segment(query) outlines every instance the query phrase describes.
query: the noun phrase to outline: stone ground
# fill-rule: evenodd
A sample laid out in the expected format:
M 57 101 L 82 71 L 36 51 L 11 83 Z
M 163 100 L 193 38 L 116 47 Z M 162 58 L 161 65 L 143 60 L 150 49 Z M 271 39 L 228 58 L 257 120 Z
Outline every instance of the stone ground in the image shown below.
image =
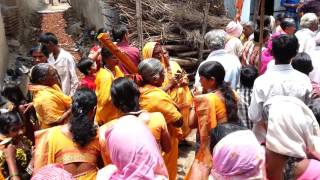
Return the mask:
M 62 4 L 57 4 L 53 6 L 49 5 L 44 6 L 41 10 L 37 12 L 41 14 L 41 27 L 40 25 L 41 32 L 51 32 L 57 35 L 60 45 L 65 49 L 70 52 L 75 56 L 76 60 L 80 60 L 80 53 L 74 50 L 74 45 L 76 40 L 72 38 L 72 37 L 67 31 L 68 27 L 68 19 L 66 19 L 66 11 L 70 8 L 69 4 L 65 3 L 60 3 Z M 178 171 L 178 175 L 177 179 L 182 180 L 189 170 L 191 166 L 194 159 L 195 153 L 194 149 L 195 145 L 195 131 L 192 131 L 190 135 L 186 139 L 191 145 L 180 145 L 179 148 Z

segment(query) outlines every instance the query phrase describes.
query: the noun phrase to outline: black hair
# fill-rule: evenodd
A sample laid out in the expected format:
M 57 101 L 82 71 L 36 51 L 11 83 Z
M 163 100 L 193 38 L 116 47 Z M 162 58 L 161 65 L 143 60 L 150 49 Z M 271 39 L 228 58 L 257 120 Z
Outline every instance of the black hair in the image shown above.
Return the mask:
M 91 59 L 87 58 L 82 58 L 77 65 L 77 67 L 81 73 L 85 74 L 83 75 L 88 75 L 89 71 L 91 67 L 94 63 Z
M 272 43 L 272 54 L 275 59 L 276 63 L 278 62 L 280 64 L 289 64 L 292 58 L 297 54 L 299 47 L 299 43 L 297 38 L 293 35 L 280 35 L 279 37 L 273 38 Z
M 47 47 L 48 46 L 46 46 L 41 43 L 37 44 L 37 45 L 32 47 L 29 53 L 30 56 L 32 56 L 33 52 L 40 52 L 44 54 L 48 59 L 49 57 L 49 55 L 50 53 Z
M 264 26 L 265 28 L 269 28 L 270 26 L 271 21 L 270 16 L 264 16 Z M 258 30 L 260 26 L 260 16 L 258 16 L 256 20 L 257 24 L 257 25 Z
M 4 135 L 10 134 L 9 133 L 12 128 L 13 127 L 18 125 L 23 124 L 22 120 L 17 112 L 11 111 L 13 112 L 9 112 L 1 114 L 0 115 L 0 133 Z
M 18 84 L 14 83 L 8 83 L 6 84 L 5 84 L 3 89 L 2 91 L 2 95 L 8 99 L 10 101 L 16 106 L 22 105 L 20 104 L 27 99 L 20 88 Z
M 254 32 L 254 41 L 258 43 L 259 43 L 260 34 L 260 30 L 258 29 L 257 28 Z M 268 28 L 264 28 L 263 31 L 263 39 L 267 38 L 270 34 L 270 30 Z
M 319 125 L 320 123 L 320 98 L 314 98 L 316 99 L 312 99 L 308 106 L 309 106 L 309 107 L 312 111 Z
M 237 131 L 244 130 L 248 130 L 247 128 L 234 123 L 229 123 L 229 122 L 227 123 L 217 124 L 217 126 L 213 129 L 211 130 L 210 139 L 211 141 L 210 146 L 210 150 L 212 150 L 217 143 L 221 140 L 228 135 Z
M 248 66 L 242 67 L 240 71 L 240 81 L 241 85 L 242 85 L 248 88 L 252 88 L 254 84 L 255 79 L 257 78 L 259 74 L 257 68 L 254 66 L 250 65 Z
M 304 52 L 300 52 L 302 53 L 298 53 L 295 57 L 292 58 L 291 64 L 293 67 L 295 69 L 307 75 L 309 75 L 309 74 L 313 69 L 312 61 L 310 56 L 306 53 Z
M 290 27 L 296 27 L 296 24 L 293 18 L 285 18 L 281 21 L 280 26 L 280 27 L 284 30 Z
M 102 47 L 101 50 L 101 54 L 100 52 L 102 59 L 103 66 L 104 65 L 106 65 L 106 59 L 111 58 L 113 56 L 111 52 L 110 52 L 108 48 Z
M 102 28 L 98 29 L 98 31 L 96 33 L 95 39 L 98 40 L 97 38 L 99 34 L 108 32 L 109 31 L 105 28 Z
M 312 0 L 314 1 L 309 1 L 305 2 L 303 6 L 300 9 L 301 12 L 306 13 L 313 13 L 317 14 L 318 17 L 320 14 L 320 1 L 318 0 Z
M 82 147 L 86 146 L 97 134 L 97 130 L 93 119 L 89 119 L 88 113 L 92 112 L 94 109 L 97 103 L 97 98 L 95 92 L 85 88 L 83 88 L 76 91 L 72 98 L 72 116 L 70 122 L 70 132 L 72 133 L 73 137 L 73 141 L 80 145 Z
M 211 62 L 207 62 L 200 67 L 199 71 L 199 75 L 204 77 L 208 79 L 210 78 L 214 78 L 218 88 L 221 92 L 224 98 L 226 109 L 227 114 L 228 122 L 233 122 L 237 123 L 239 121 L 237 113 L 238 109 L 237 104 L 237 102 L 234 91 L 232 89 L 229 84 L 224 81 L 225 73 L 225 71 L 222 65 L 218 62 L 213 61 Z
M 43 43 L 52 43 L 56 45 L 58 45 L 58 40 L 55 34 L 54 34 L 50 32 L 48 32 L 41 34 L 39 37 L 39 38 L 38 42 Z
M 285 18 L 285 14 L 283 13 L 279 13 L 281 14 L 277 14 L 275 18 L 276 22 L 277 21 L 283 22 L 281 21 Z
M 126 34 L 128 33 L 128 30 L 126 26 L 124 25 L 118 25 L 120 26 L 115 26 L 112 30 L 113 40 L 117 42 L 121 42 Z
M 140 110 L 139 104 L 139 100 L 140 94 L 138 87 L 132 80 L 125 78 L 121 77 L 113 81 L 111 88 L 111 95 L 112 103 L 119 109 L 124 113 L 132 112 L 136 112 Z

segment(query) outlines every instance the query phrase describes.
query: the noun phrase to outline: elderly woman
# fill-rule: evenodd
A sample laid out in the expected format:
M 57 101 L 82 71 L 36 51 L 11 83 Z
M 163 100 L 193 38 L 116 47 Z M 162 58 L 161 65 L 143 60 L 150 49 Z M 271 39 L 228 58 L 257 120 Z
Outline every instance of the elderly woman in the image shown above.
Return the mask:
M 166 153 L 170 152 L 171 148 L 170 139 L 170 135 L 168 131 L 166 122 L 164 116 L 158 112 L 150 113 L 146 111 L 140 109 L 139 103 L 140 93 L 138 88 L 136 84 L 132 80 L 125 78 L 117 78 L 112 84 L 111 91 L 111 95 L 112 101 L 116 108 L 117 108 L 124 114 L 131 115 L 137 117 L 144 122 L 148 126 L 156 140 L 159 146 L 160 150 Z M 118 121 L 118 119 L 116 119 L 105 124 L 99 128 L 99 139 L 102 151 L 105 155 L 109 155 L 108 149 L 106 149 L 106 144 L 105 133 L 112 125 Z M 108 159 L 103 159 L 106 165 L 110 163 L 110 159 L 106 158 Z
M 95 179 L 97 174 L 97 170 L 100 166 L 98 163 L 101 158 L 99 142 L 97 134 L 97 128 L 94 124 L 94 117 L 97 101 L 97 97 L 93 91 L 86 89 L 81 89 L 76 91 L 72 99 L 72 116 L 68 124 L 47 129 L 36 132 L 36 136 L 35 161 L 34 166 L 35 174 L 41 168 L 49 164 L 58 163 L 63 164 L 65 170 L 72 174 L 73 177 L 79 180 Z
M 182 128 L 183 138 L 188 137 L 190 130 L 187 124 L 189 117 L 189 112 L 192 102 L 192 95 L 190 90 L 188 86 L 189 82 L 187 75 L 183 69 L 181 68 L 179 64 L 172 60 L 171 61 L 167 50 L 158 43 L 154 42 L 148 42 L 143 49 L 143 55 L 144 59 L 150 58 L 154 58 L 160 60 L 161 64 L 163 65 L 165 76 L 164 82 L 161 86 L 163 90 L 169 94 L 169 95 L 177 105 L 179 110 L 181 113 L 183 118 L 184 124 Z
M 49 57 L 49 53 L 50 55 L 48 48 L 41 43 L 39 43 L 39 44 L 31 48 L 30 53 L 31 57 L 32 55 L 33 60 L 33 64 L 35 65 L 41 63 L 45 63 L 49 62 L 47 61 Z
M 40 129 L 44 129 L 58 125 L 64 124 L 69 114 L 70 114 L 71 98 L 63 93 L 59 86 L 58 87 L 59 81 L 59 77 L 57 71 L 50 65 L 46 63 L 40 63 L 35 66 L 32 70 L 31 75 L 31 81 L 32 85 L 30 86 L 30 90 L 33 94 L 33 105 L 36 111 L 37 117 L 39 121 Z
M 171 136 L 171 151 L 164 155 L 164 160 L 169 171 L 169 175 L 170 179 L 176 179 L 177 168 L 178 148 L 178 138 L 181 133 L 180 128 L 183 124 L 182 116 L 179 111 L 171 97 L 160 88 L 163 83 L 164 79 L 164 69 L 162 65 L 159 60 L 151 58 L 153 59 L 147 59 L 141 62 L 138 67 L 139 74 L 143 77 L 142 87 L 140 89 L 141 94 L 140 99 L 140 104 L 141 108 L 150 112 L 161 112 L 164 116 L 166 120 L 169 132 Z
M 224 81 L 230 83 L 231 87 L 235 89 L 237 87 L 239 79 L 241 65 L 240 61 L 238 57 L 230 54 L 224 49 L 226 41 L 226 33 L 222 30 L 212 30 L 205 35 L 205 42 L 209 49 L 213 50 L 212 51 L 209 55 L 207 59 L 200 64 L 198 70 L 205 63 L 209 61 L 215 61 L 221 63 L 226 72 Z M 200 79 L 198 71 L 195 78 L 195 82 L 194 86 L 198 89 L 201 89 L 201 86 Z
M 226 43 L 225 48 L 227 52 L 234 55 L 238 57 L 240 57 L 242 53 L 243 47 L 241 40 L 239 39 L 242 33 L 243 29 L 242 25 L 239 22 L 231 21 L 227 26 L 225 29 L 228 35 L 226 38 Z
M 267 109 L 268 123 L 266 142 L 266 163 L 267 171 L 269 179 L 295 179 L 299 180 L 306 179 L 320 179 L 320 161 L 318 154 L 314 151 L 319 147 L 320 131 L 319 125 L 312 112 L 304 103 L 295 97 L 283 96 L 275 96 L 267 101 L 265 104 L 265 109 Z M 285 174 L 282 172 L 286 169 Z
M 297 31 L 295 34 L 298 39 L 300 45 L 299 50 L 299 52 L 307 52 L 307 53 L 311 51 L 316 47 L 316 43 L 314 39 L 314 38 L 318 29 L 318 18 L 316 14 L 312 13 L 307 13 L 302 16 L 300 24 L 301 28 L 301 30 Z

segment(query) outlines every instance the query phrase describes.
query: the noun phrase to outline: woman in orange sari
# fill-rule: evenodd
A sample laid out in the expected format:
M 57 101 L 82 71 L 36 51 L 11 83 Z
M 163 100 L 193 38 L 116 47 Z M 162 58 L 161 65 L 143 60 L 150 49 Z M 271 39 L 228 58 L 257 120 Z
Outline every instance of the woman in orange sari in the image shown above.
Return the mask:
M 168 170 L 170 180 L 176 179 L 177 171 L 178 148 L 179 136 L 181 136 L 181 130 L 180 128 L 183 124 L 182 116 L 178 110 L 178 109 L 171 97 L 160 88 L 163 83 L 164 79 L 164 69 L 162 65 L 159 60 L 151 58 L 153 59 L 147 59 L 141 62 L 138 67 L 139 74 L 143 77 L 142 87 L 140 89 L 141 94 L 140 99 L 140 104 L 141 108 L 150 112 L 161 112 L 165 118 L 171 137 L 171 152 L 164 154 L 164 160 Z
M 170 58 L 167 50 L 158 43 L 156 42 L 148 42 L 143 49 L 143 59 L 154 58 L 160 60 L 161 64 L 162 64 L 164 69 L 165 77 L 164 81 L 162 85 L 162 89 L 169 94 L 169 95 L 174 101 L 178 107 L 179 110 L 183 117 L 184 125 L 182 126 L 183 138 L 187 137 L 191 131 L 188 125 L 189 116 L 190 112 L 190 108 L 192 104 L 192 95 L 190 90 L 188 86 L 189 82 L 188 78 L 184 70 L 180 66 L 176 61 L 169 60 Z
M 225 71 L 222 65 L 218 62 L 212 61 L 213 62 L 208 62 L 201 66 L 199 70 L 200 82 L 203 88 L 203 95 L 196 95 L 194 98 L 194 107 L 191 109 L 189 123 L 190 129 L 199 128 L 198 122 L 207 121 L 211 129 L 214 129 L 218 123 L 232 122 L 230 123 L 239 123 L 237 112 L 237 101 L 235 92 L 231 88 L 226 82 L 224 82 Z M 197 145 L 199 145 L 199 131 L 197 134 Z
M 156 141 L 158 145 L 160 150 L 164 152 L 168 152 L 171 150 L 170 137 L 167 127 L 166 122 L 162 114 L 158 112 L 150 113 L 144 110 L 140 110 L 139 101 L 140 94 L 139 89 L 135 83 L 131 80 L 126 78 L 117 78 L 113 83 L 111 89 L 111 95 L 113 104 L 122 112 L 122 114 L 128 115 L 132 115 L 138 117 L 138 119 L 142 121 L 148 126 Z M 104 125 L 99 128 L 99 139 L 101 148 L 103 153 L 107 159 L 103 159 L 106 165 L 112 162 L 108 158 L 109 153 L 106 147 L 105 133 L 112 125 L 116 123 L 118 119 L 116 119 Z
M 59 84 L 59 77 L 57 71 L 53 67 L 46 63 L 40 63 L 33 67 L 31 74 L 31 81 L 32 85 L 28 86 L 33 95 L 33 101 L 32 103 L 35 109 L 38 120 L 40 125 L 40 129 L 44 129 L 58 125 L 64 124 L 67 118 L 70 114 L 71 98 L 63 93 L 61 89 L 58 84 Z
M 72 116 L 70 122 L 67 124 L 43 130 L 36 132 L 36 142 L 34 170 L 35 173 L 41 168 L 46 165 L 56 163 L 63 164 L 65 170 L 72 174 L 77 180 L 89 180 L 96 178 L 97 173 L 101 156 L 99 143 L 97 135 L 97 130 L 93 120 L 95 112 L 95 108 L 97 103 L 97 98 L 94 92 L 87 89 L 81 89 L 76 91 L 75 95 L 73 96 L 72 109 Z

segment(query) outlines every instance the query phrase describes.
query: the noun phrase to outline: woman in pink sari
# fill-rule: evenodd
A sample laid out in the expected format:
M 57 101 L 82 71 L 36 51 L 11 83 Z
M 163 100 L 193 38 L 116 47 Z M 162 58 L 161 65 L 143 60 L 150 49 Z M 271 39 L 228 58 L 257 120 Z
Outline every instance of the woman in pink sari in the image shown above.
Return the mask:
M 269 62 L 273 60 L 272 49 L 272 40 L 275 38 L 279 37 L 282 34 L 280 33 L 276 33 L 272 35 L 267 44 L 267 48 L 262 51 L 261 62 L 260 68 L 259 69 L 259 73 L 260 75 L 264 74 L 267 69 Z
M 125 115 L 120 118 L 106 133 L 107 148 L 109 151 L 112 164 L 99 171 L 97 179 L 112 180 L 120 180 L 125 179 L 140 180 L 167 180 L 168 174 L 164 162 L 162 158 L 155 139 L 146 125 L 134 115 Z

